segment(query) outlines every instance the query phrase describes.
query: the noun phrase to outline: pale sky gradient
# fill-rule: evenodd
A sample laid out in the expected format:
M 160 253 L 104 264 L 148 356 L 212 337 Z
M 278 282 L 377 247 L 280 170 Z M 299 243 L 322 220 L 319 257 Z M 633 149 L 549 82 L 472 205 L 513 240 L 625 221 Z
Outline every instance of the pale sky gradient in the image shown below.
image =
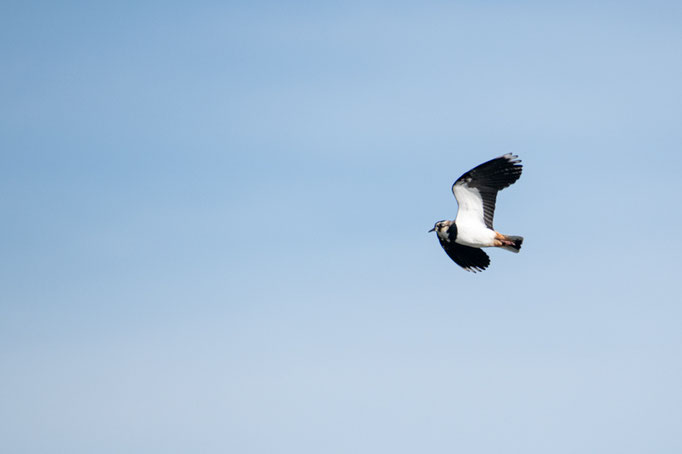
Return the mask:
M 414 2 L 5 2 L 0 10 L 0 452 L 29 454 L 200 453 L 278 454 L 389 453 L 537 454 L 682 453 L 682 297 L 680 293 L 682 204 L 682 5 L 678 2 Z M 466 273 L 449 260 L 429 230 L 436 221 L 456 216 L 450 184 L 470 167 L 510 151 L 524 159 L 523 178 L 500 194 L 494 225 L 502 232 L 526 236 L 521 254 L 490 250 L 492 265 L 484 274 Z

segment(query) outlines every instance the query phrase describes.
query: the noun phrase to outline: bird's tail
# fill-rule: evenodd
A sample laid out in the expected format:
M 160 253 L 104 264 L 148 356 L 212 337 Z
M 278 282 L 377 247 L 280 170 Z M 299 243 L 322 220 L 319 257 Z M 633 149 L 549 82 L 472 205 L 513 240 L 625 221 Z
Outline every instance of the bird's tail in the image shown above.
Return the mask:
M 523 241 L 523 237 L 521 236 L 504 235 L 504 240 L 503 238 L 504 245 L 501 247 L 512 252 L 517 253 L 520 251 Z

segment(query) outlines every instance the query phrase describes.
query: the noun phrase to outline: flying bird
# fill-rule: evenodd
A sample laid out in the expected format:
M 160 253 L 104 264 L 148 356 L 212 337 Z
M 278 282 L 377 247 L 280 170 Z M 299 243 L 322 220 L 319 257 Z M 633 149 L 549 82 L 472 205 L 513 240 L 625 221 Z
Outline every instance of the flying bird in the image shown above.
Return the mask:
M 436 232 L 441 245 L 449 257 L 457 264 L 469 272 L 484 271 L 490 264 L 489 256 L 480 248 L 487 247 L 499 247 L 516 253 L 520 250 L 523 240 L 521 236 L 504 235 L 493 229 L 493 217 L 498 192 L 514 183 L 520 178 L 522 171 L 521 160 L 514 154 L 506 154 L 475 167 L 458 178 L 452 186 L 452 191 L 458 203 L 458 212 L 454 221 L 446 220 L 438 221 L 430 232 Z

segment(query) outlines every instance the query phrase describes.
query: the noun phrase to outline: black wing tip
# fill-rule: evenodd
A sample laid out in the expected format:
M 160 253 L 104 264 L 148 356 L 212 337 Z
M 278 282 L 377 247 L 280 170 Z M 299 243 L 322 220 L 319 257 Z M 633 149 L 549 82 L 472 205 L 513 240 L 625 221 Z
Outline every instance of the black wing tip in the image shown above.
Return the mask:
M 474 274 L 484 271 L 489 267 L 487 265 L 483 267 L 475 266 L 473 266 L 461 267 L 465 270 Z
M 474 273 L 480 272 L 486 269 L 490 264 L 490 257 L 481 249 L 462 245 L 443 240 L 439 236 L 439 242 L 449 257 L 459 266 L 467 271 Z
M 519 174 L 521 172 L 523 167 L 522 162 L 522 160 L 518 157 L 520 156 L 510 153 L 508 153 L 500 157 L 506 159 L 509 164 L 513 166 L 513 168 L 518 170 Z
M 514 170 L 520 173 L 523 167 L 522 162 L 518 155 L 512 153 L 508 153 L 489 161 L 490 163 L 501 160 L 506 160 L 506 165 L 511 166 L 510 170 Z
M 519 157 L 518 155 L 511 153 L 507 153 L 495 159 L 499 159 L 501 158 L 505 159 L 511 163 L 514 164 L 521 163 L 522 161 Z
M 522 173 L 523 167 L 520 160 L 516 154 L 508 153 L 483 163 L 470 170 L 458 178 L 453 185 L 453 190 L 456 185 L 461 184 L 465 184 L 471 187 L 476 187 L 485 188 L 498 191 L 508 187 L 519 179 Z

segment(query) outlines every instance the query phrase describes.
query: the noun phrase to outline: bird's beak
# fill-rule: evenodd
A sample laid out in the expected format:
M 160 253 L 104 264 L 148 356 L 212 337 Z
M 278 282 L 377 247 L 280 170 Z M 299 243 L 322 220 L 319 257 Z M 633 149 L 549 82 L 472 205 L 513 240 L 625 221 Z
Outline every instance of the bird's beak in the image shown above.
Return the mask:
M 435 227 L 433 228 L 426 233 L 429 233 L 435 231 L 436 228 Z

